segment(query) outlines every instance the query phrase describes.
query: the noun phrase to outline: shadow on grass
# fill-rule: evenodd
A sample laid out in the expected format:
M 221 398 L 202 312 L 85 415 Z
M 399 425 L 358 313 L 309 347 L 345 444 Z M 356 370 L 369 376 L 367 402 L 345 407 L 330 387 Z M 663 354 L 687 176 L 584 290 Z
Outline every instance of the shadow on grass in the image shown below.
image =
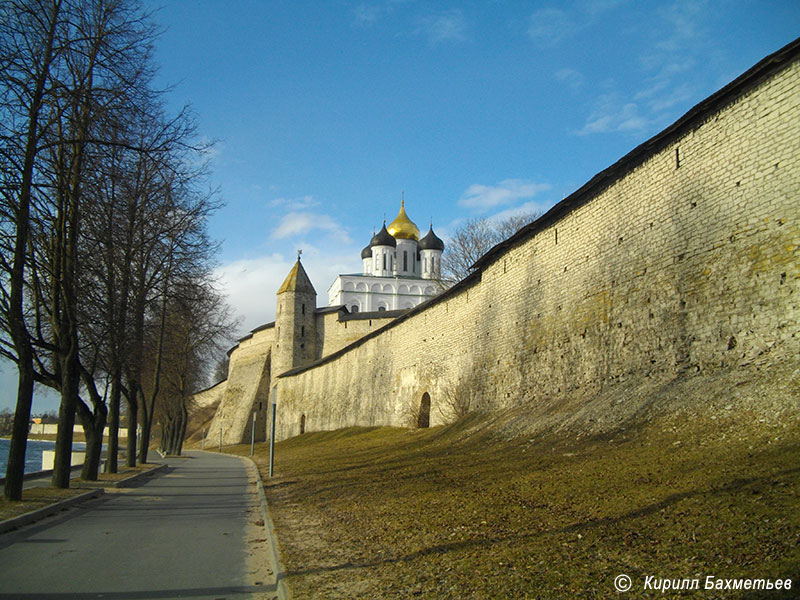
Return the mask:
M 687 499 L 699 497 L 708 497 L 740 492 L 747 488 L 757 488 L 763 485 L 773 485 L 776 479 L 800 473 L 800 467 L 781 471 L 764 477 L 742 478 L 735 479 L 725 484 L 706 490 L 696 490 L 668 495 L 664 499 L 614 517 L 606 517 L 598 519 L 592 519 L 566 526 L 529 533 L 501 536 L 491 536 L 431 546 L 403 556 L 389 557 L 378 560 L 359 562 L 349 562 L 338 565 L 299 570 L 287 570 L 286 577 L 301 576 L 328 572 L 379 567 L 388 564 L 411 562 L 424 557 L 471 549 L 510 542 L 518 542 L 544 536 L 551 536 L 568 533 L 578 533 L 616 525 L 649 516 Z M 747 598 L 760 598 L 764 596 L 756 595 Z M 794 582 L 800 578 L 792 577 Z

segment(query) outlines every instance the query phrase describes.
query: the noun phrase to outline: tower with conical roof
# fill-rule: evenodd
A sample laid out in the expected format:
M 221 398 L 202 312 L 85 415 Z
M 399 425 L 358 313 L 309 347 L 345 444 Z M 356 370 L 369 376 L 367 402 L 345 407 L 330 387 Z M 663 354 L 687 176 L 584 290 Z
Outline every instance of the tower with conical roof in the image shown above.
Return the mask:
M 316 323 L 315 319 L 316 301 L 316 292 L 298 256 L 297 261 L 277 292 L 277 301 L 275 325 L 276 329 L 276 345 L 272 362 L 273 373 L 279 374 L 290 369 L 310 363 L 316 358 Z

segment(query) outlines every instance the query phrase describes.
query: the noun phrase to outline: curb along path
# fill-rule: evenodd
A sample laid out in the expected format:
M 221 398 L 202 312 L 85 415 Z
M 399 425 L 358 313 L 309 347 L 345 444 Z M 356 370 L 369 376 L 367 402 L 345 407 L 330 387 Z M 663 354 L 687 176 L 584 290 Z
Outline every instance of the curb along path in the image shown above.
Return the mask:
M 268 537 L 264 539 L 261 501 L 246 462 L 207 453 L 190 453 L 190 459 L 167 459 L 168 470 L 138 487 L 111 491 L 100 498 L 87 501 L 56 516 L 0 536 L 0 599 L 138 598 L 201 598 L 205 599 L 238 598 L 271 599 L 278 597 Z
M 0 521 L 0 534 L 14 530 L 65 510 L 69 507 L 100 496 L 104 494 L 104 488 L 112 488 L 127 487 L 133 484 L 137 484 L 143 479 L 154 475 L 168 467 L 165 463 L 148 470 L 140 472 L 120 480 L 106 481 L 80 481 L 77 488 L 97 488 L 95 489 L 87 489 L 84 493 L 62 500 L 53 503 L 38 509 L 10 518 Z M 53 471 L 44 471 L 39 473 L 34 473 L 34 477 L 26 476 L 25 489 L 33 487 L 49 487 L 49 474 Z
M 258 497 L 261 505 L 262 517 L 263 522 L 268 541 L 268 548 L 270 563 L 270 567 L 274 575 L 274 579 L 279 600 L 288 600 L 292 597 L 290 591 L 283 580 L 285 572 L 278 550 L 278 545 L 274 525 L 269 510 L 260 474 L 256 465 L 251 459 L 242 456 L 242 459 L 248 463 L 251 473 L 255 479 L 257 488 Z

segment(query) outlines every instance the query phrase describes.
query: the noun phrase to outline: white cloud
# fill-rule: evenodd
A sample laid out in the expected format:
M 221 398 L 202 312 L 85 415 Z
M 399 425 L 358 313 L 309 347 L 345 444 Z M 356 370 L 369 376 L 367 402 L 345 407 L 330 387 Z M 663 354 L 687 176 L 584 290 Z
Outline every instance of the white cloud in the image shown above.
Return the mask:
M 548 190 L 552 187 L 548 184 L 539 184 L 525 179 L 506 179 L 493 186 L 489 186 L 481 184 L 473 184 L 466 190 L 459 201 L 460 206 L 473 209 L 477 212 L 486 212 L 497 207 L 510 204 L 518 200 L 531 198 L 540 192 Z
M 707 3 L 701 0 L 679 0 L 669 3 L 664 3 L 652 12 L 652 22 L 648 22 L 648 34 L 652 39 L 649 50 L 637 59 L 645 74 L 644 83 L 638 90 L 621 90 L 615 83 L 610 87 L 611 91 L 596 98 L 583 127 L 575 133 L 579 135 L 602 133 L 634 132 L 640 134 L 666 125 L 680 115 L 679 105 L 690 104 L 695 95 L 697 84 L 689 83 L 697 80 L 696 70 L 702 67 L 699 57 L 710 55 L 705 40 L 706 23 L 712 15 Z M 590 16 L 598 10 L 615 9 L 616 0 L 598 0 L 586 6 Z M 567 84 L 571 84 L 571 74 L 567 68 L 555 74 L 557 78 Z
M 319 202 L 314 199 L 311 195 L 302 196 L 293 198 L 276 198 L 269 202 L 270 207 L 293 211 L 297 211 L 311 208 L 319 205 Z
M 378 20 L 388 12 L 387 6 L 383 5 L 375 5 L 361 4 L 353 9 L 354 25 L 363 28 L 368 28 L 375 24 Z
M 235 314 L 243 318 L 240 334 L 243 335 L 255 328 L 275 319 L 276 297 L 277 291 L 287 276 L 296 259 L 296 254 L 283 255 L 278 252 L 254 258 L 238 260 L 221 266 L 216 270 L 215 275 Z M 326 306 L 328 302 L 327 290 L 339 273 L 351 273 L 360 270 L 360 261 L 358 257 L 358 250 L 344 246 L 333 252 L 324 250 L 304 241 L 300 245 L 303 249 L 303 264 L 317 292 L 317 306 Z
M 445 43 L 458 43 L 468 40 L 468 27 L 467 22 L 461 10 L 457 9 L 451 9 L 437 14 L 433 14 L 420 18 L 414 33 L 423 35 L 427 37 L 431 45 L 437 45 Z
M 528 33 L 532 40 L 537 43 L 544 46 L 551 46 L 555 45 L 564 39 L 574 34 L 579 28 L 578 24 L 573 21 L 565 11 L 555 8 L 542 8 L 533 12 L 530 18 L 529 23 Z
M 326 233 L 341 244 L 348 244 L 352 242 L 345 228 L 330 216 L 324 214 L 294 211 L 283 216 L 276 229 L 272 232 L 272 237 L 276 239 L 283 239 L 305 235 L 316 230 Z
M 565 68 L 556 72 L 555 76 L 557 80 L 571 88 L 575 89 L 580 88 L 584 81 L 584 75 L 575 69 Z
M 540 215 L 552 206 L 553 202 L 549 203 L 529 201 L 515 207 L 510 208 L 494 214 L 488 218 L 492 221 L 502 221 L 512 217 L 534 213 Z
M 275 294 L 291 268 L 292 262 L 276 253 L 271 255 L 250 259 L 239 260 L 223 265 L 216 270 L 215 274 L 236 315 L 243 317 L 241 334 L 274 319 L 276 302 Z
M 587 119 L 583 128 L 575 133 L 579 135 L 616 132 L 638 132 L 647 128 L 651 123 L 649 119 L 641 115 L 639 105 L 633 102 L 625 102 L 621 95 L 616 93 L 602 95 L 596 100 L 594 109 Z
M 650 109 L 653 113 L 659 114 L 671 109 L 679 104 L 686 104 L 691 101 L 693 96 L 691 88 L 688 84 L 681 84 L 663 94 L 659 95 L 651 100 L 648 105 Z
M 589 0 L 584 3 L 584 8 L 589 15 L 594 15 L 613 10 L 630 1 L 628 0 Z

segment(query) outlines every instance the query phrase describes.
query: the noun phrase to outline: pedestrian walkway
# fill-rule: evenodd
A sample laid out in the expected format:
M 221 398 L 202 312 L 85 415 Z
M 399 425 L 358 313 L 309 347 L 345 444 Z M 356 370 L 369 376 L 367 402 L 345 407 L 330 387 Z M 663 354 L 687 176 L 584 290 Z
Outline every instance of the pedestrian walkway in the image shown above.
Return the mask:
M 252 476 L 246 464 L 240 458 L 196 452 L 185 458 L 166 459 L 170 469 L 139 487 L 114 491 L 37 523 L 0 536 L 0 599 L 70 600 L 79 598 L 160 599 L 166 598 L 225 599 L 270 599 L 276 597 L 260 503 Z

